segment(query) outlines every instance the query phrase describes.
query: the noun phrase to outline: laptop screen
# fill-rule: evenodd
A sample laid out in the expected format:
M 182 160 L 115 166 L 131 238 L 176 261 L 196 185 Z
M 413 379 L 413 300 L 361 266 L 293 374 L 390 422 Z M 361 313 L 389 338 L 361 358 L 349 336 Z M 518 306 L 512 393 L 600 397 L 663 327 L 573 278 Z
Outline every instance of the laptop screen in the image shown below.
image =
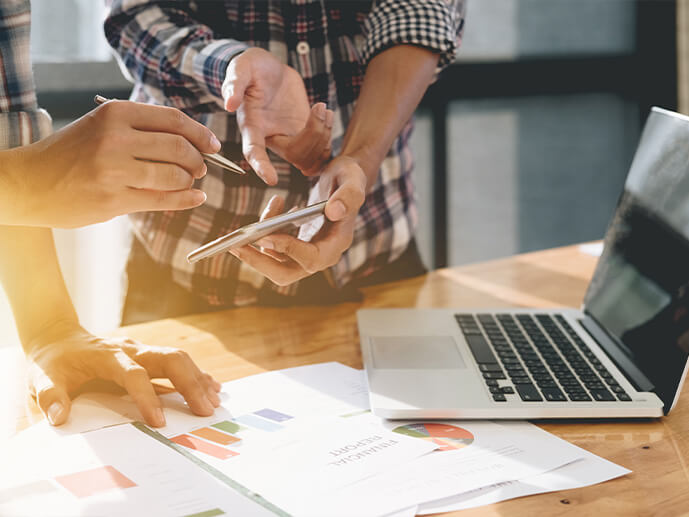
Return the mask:
M 689 118 L 654 108 L 647 122 L 614 217 L 605 238 L 605 247 L 584 301 L 585 311 L 615 339 L 624 353 L 654 386 L 653 391 L 662 399 L 666 413 L 675 399 L 689 355 Z

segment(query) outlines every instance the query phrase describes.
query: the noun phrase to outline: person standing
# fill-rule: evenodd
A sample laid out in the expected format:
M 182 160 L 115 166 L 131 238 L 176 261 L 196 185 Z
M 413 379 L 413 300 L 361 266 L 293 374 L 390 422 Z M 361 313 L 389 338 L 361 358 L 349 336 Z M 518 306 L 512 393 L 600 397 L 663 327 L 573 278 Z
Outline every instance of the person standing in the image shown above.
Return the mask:
M 412 114 L 434 76 L 454 59 L 464 22 L 463 0 L 395 0 L 332 2 L 319 0 L 166 2 L 151 0 L 113 0 L 105 25 L 106 37 L 135 83 L 132 99 L 177 107 L 217 132 L 231 158 L 244 157 L 260 178 L 228 178 L 212 169 L 201 182 L 210 199 L 203 207 L 184 214 L 152 213 L 132 215 L 137 239 L 128 264 L 129 286 L 124 317 L 125 323 L 252 303 L 288 304 L 343 300 L 351 287 L 423 273 L 413 238 L 418 218 L 412 177 L 413 163 L 409 144 Z M 318 180 L 332 183 L 324 228 L 308 243 L 289 235 L 274 235 L 259 242 L 261 249 L 248 247 L 220 256 L 190 266 L 183 257 L 195 247 L 239 226 L 294 206 L 304 205 L 314 189 L 324 186 Z M 294 124 L 302 124 L 310 103 L 324 102 L 334 111 L 332 159 L 321 171 L 307 171 L 288 166 L 280 136 L 294 134 Z M 151 304 L 150 292 L 166 292 L 166 304 Z

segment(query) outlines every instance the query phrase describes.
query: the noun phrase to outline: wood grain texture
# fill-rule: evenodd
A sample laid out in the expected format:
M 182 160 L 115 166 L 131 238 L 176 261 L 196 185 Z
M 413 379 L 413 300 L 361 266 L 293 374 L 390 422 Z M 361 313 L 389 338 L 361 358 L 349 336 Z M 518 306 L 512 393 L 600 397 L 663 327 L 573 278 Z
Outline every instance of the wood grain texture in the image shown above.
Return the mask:
M 361 367 L 355 311 L 363 307 L 535 307 L 580 306 L 588 282 L 594 270 L 596 259 L 579 251 L 576 245 L 434 272 L 422 277 L 366 289 L 363 302 L 321 307 L 312 306 L 283 309 L 250 307 L 126 327 L 115 332 L 152 345 L 176 346 L 187 350 L 201 367 L 222 382 L 269 370 L 328 361 L 337 361 L 357 368 Z M 463 512 L 462 516 L 486 515 L 517 516 L 558 515 L 595 516 L 622 515 L 643 516 L 652 515 L 665 516 L 689 514 L 689 389 L 685 387 L 680 403 L 670 416 L 656 420 L 538 422 L 544 429 L 609 460 L 633 470 L 631 475 L 596 486 L 523 498 Z M 5 351 L 0 358 L 0 387 L 9 395 L 0 406 L 0 432 L 6 436 L 41 418 L 22 385 L 22 361 L 19 351 Z

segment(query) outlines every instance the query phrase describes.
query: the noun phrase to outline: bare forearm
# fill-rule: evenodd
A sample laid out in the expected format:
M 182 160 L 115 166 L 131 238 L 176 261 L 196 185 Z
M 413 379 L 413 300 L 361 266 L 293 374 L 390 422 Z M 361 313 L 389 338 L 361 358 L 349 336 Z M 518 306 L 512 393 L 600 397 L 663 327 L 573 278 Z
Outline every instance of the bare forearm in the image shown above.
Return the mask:
M 386 50 L 378 55 L 369 63 L 354 113 L 345 134 L 342 155 L 349 156 L 357 160 L 367 176 L 369 189 L 375 182 L 379 168 L 392 143 L 404 125 L 410 118 L 433 79 L 438 61 L 438 55 L 428 50 L 408 45 L 399 45 Z
M 26 350 L 38 343 L 56 337 L 67 327 L 78 326 L 78 320 L 65 286 L 59 266 L 54 246 L 51 229 L 0 226 L 0 279 L 11 303 L 20 337 Z
M 21 224 L 24 216 L 27 189 L 19 162 L 21 153 L 19 149 L 12 149 L 0 151 L 0 225 L 12 225 Z

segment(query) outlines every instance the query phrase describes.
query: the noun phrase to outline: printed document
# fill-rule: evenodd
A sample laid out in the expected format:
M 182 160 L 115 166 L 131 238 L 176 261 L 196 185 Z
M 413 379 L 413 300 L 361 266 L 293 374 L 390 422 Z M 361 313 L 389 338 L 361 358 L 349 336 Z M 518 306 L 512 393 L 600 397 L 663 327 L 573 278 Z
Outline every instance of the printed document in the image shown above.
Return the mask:
M 13 438 L 0 451 L 3 467 L 0 471 L 0 515 L 18 517 L 99 516 L 148 515 L 178 517 L 233 515 L 264 517 L 284 514 L 267 503 L 257 500 L 227 486 L 178 452 L 131 425 L 125 424 L 87 433 L 63 437 L 41 431 Z

